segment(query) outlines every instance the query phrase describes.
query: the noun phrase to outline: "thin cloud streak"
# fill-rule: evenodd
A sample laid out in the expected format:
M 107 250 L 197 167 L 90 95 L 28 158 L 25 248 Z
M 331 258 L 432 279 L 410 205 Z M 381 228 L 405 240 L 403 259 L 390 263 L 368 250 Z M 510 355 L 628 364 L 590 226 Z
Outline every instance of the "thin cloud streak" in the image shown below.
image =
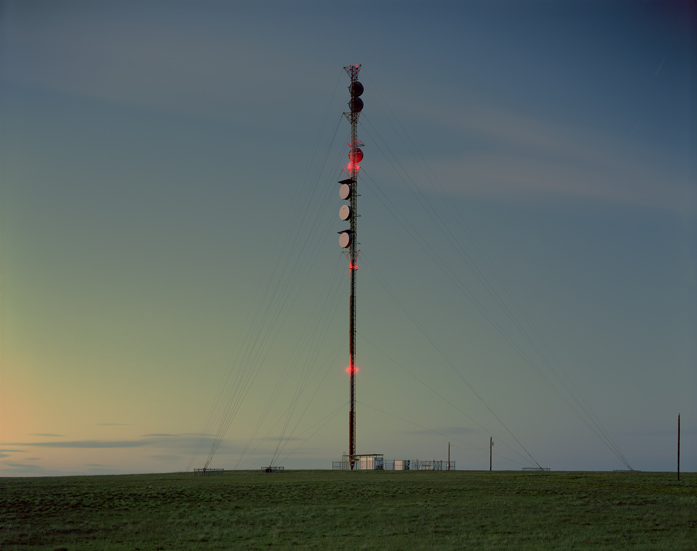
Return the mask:
M 8 443 L 10 445 L 16 445 L 37 447 L 52 448 L 127 448 L 148 446 L 154 444 L 155 440 L 134 440 L 112 441 L 84 440 L 79 441 L 45 442 Z
M 190 451 L 199 441 L 200 436 L 196 433 L 176 434 L 169 434 L 155 433 L 138 440 L 84 440 L 40 442 L 4 443 L 5 447 L 15 445 L 36 448 L 92 449 L 115 448 L 133 448 L 146 447 L 163 449 L 178 449 Z M 238 447 L 232 443 L 228 443 L 220 448 L 221 452 L 238 451 Z M 209 437 L 204 437 L 203 446 L 210 446 L 213 439 Z
M 133 19 L 129 21 L 128 40 L 124 40 L 124 29 L 120 23 L 99 18 L 94 21 L 83 12 L 80 18 L 68 17 L 59 12 L 56 20 L 33 21 L 29 24 L 15 23 L 15 40 L 33 46 L 22 49 L 21 55 L 6 64 L 2 79 L 16 83 L 40 87 L 84 98 L 217 120 L 237 120 L 245 118 L 251 105 L 264 106 L 275 105 L 280 112 L 294 106 L 302 95 L 278 86 L 278 82 L 289 81 L 300 73 L 304 74 L 305 89 L 327 85 L 308 64 L 296 59 L 291 63 L 276 49 L 247 51 L 243 27 L 234 33 L 210 31 L 198 34 L 191 28 L 184 30 L 172 26 L 153 25 Z M 248 108 L 240 111 L 240 103 Z M 244 50 L 245 55 L 233 55 Z
M 475 196 L 507 201 L 525 200 L 534 202 L 583 200 L 630 205 L 677 212 L 695 213 L 696 200 L 695 189 L 687 184 L 673 181 L 664 181 L 637 167 L 623 173 L 610 170 L 599 170 L 594 167 L 577 167 L 560 162 L 540 160 L 505 154 L 489 153 L 459 162 L 440 162 L 436 169 L 439 180 L 448 192 L 456 195 Z
M 2 463 L 0 466 L 4 472 L 13 476 L 20 476 L 24 475 L 31 476 L 60 476 L 74 474 L 67 472 L 47 469 L 39 465 L 33 464 L 9 463 Z
M 477 144 L 476 150 L 463 149 L 458 157 L 430 158 L 428 162 L 446 191 L 455 195 L 478 196 L 499 200 L 516 200 L 527 198 L 538 203 L 548 200 L 583 200 L 630 205 L 693 214 L 697 213 L 697 188 L 689 182 L 687 175 L 677 173 L 668 160 L 666 153 L 618 136 L 503 110 L 492 107 L 474 98 L 470 107 L 465 109 L 460 105 L 433 104 L 416 106 L 403 103 L 401 109 L 415 113 L 423 121 L 453 130 Z M 406 168 L 412 173 L 418 173 L 415 163 Z
M 404 432 L 404 434 L 434 435 L 434 434 L 438 433 L 442 435 L 468 435 L 477 432 L 478 429 L 474 429 L 466 427 L 437 427 L 431 430 L 427 429 L 422 429 Z
M 161 461 L 169 462 L 180 461 L 183 459 L 183 455 L 163 454 L 157 454 L 155 455 L 151 455 L 147 457 Z
M 136 426 L 138 425 L 127 423 L 98 423 L 97 426 Z

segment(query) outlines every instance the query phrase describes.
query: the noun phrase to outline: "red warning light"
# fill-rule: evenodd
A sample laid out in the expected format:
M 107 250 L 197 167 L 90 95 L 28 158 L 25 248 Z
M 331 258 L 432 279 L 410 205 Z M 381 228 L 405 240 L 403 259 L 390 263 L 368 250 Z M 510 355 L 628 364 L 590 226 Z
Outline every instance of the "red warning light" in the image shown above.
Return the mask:
M 357 270 L 358 268 L 358 266 L 353 264 L 350 264 L 349 268 L 352 270 Z
M 359 371 L 360 370 L 356 367 L 352 368 L 354 369 L 352 370 L 351 366 L 348 366 L 345 370 L 346 372 L 351 373 L 353 370 L 354 373 Z
M 362 150 L 359 148 L 355 148 L 355 150 L 348 153 L 349 158 L 351 163 L 357 164 L 358 163 L 362 160 L 364 155 L 363 154 Z

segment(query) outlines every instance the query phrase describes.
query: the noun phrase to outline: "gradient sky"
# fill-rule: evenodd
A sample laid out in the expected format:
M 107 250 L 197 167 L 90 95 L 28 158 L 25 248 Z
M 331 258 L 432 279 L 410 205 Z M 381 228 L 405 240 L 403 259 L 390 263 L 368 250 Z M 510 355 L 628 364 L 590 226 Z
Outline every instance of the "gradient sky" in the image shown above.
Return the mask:
M 682 470 L 697 470 L 697 186 L 696 93 L 697 12 L 692 2 L 352 2 L 336 2 L 0 1 L 1 360 L 0 383 L 0 472 L 2 476 L 180 471 L 187 468 L 224 382 L 248 372 L 254 377 L 212 466 L 256 468 L 270 461 L 296 385 L 308 384 L 296 404 L 281 462 L 286 468 L 328 468 L 347 448 L 348 269 L 338 244 L 341 168 L 346 162 L 348 78 L 341 67 L 359 63 L 366 91 L 358 136 L 366 143 L 360 191 L 358 299 L 358 451 L 393 458 L 446 459 L 448 441 L 458 468 L 487 469 L 489 436 L 494 436 L 495 469 L 528 467 L 516 438 L 544 468 L 621 470 L 626 467 L 576 415 L 543 378 L 555 377 L 534 350 L 543 347 L 559 362 L 553 364 L 636 470 L 674 470 L 678 413 L 682 416 Z M 245 345 L 260 356 L 256 364 L 239 359 Z M 514 311 L 530 342 L 504 313 Z M 256 449 L 241 462 L 241 449 Z M 207 449 L 193 463 L 202 467 Z

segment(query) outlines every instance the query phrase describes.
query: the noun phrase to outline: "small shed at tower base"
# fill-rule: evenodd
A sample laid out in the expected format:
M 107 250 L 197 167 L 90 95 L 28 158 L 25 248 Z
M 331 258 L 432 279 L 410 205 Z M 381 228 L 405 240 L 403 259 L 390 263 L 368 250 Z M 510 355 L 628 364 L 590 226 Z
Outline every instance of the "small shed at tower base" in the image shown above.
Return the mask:
M 384 470 L 384 454 L 354 454 L 356 455 L 343 454 L 341 462 L 335 461 L 332 462 L 332 470 L 351 470 L 351 464 L 353 461 L 353 470 Z

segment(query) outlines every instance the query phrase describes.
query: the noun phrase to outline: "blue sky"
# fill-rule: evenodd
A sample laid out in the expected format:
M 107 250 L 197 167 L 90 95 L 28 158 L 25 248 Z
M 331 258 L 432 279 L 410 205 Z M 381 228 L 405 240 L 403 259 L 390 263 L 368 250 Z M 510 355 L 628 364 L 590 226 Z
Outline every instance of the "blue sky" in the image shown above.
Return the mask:
M 219 404 L 239 404 L 213 466 L 256 468 L 272 457 L 289 407 L 294 406 L 281 458 L 287 468 L 327 468 L 346 448 L 348 273 L 337 242 L 340 168 L 345 165 L 349 125 L 341 116 L 348 98 L 345 65 L 359 63 L 366 90 L 358 137 L 366 143 L 359 200 L 361 255 L 358 284 L 358 450 L 394 458 L 444 458 L 449 440 L 459 468 L 487 468 L 489 435 L 495 437 L 498 468 L 527 466 L 517 439 L 539 463 L 558 470 L 625 468 L 565 402 L 582 400 L 636 470 L 673 470 L 677 413 L 682 414 L 684 470 L 695 470 L 696 284 L 695 9 L 687 2 L 357 2 L 352 14 L 339 2 L 6 2 L 0 2 L 0 176 L 2 183 L 2 364 L 0 394 L 0 466 L 3 475 L 169 471 L 186 469 L 202 432 L 219 430 L 205 420 L 222 412 Z

